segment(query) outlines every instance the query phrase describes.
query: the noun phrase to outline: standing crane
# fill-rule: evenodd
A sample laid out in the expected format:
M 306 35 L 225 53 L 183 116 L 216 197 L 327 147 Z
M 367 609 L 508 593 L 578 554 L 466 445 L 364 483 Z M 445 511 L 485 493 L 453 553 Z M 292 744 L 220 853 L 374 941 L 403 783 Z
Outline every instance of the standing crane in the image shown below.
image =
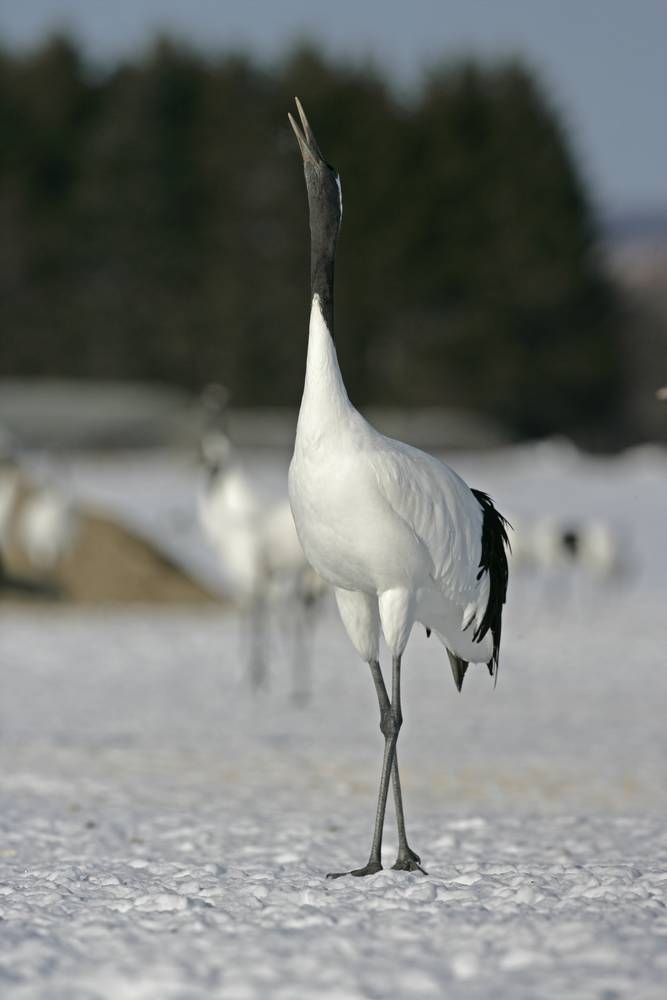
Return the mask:
M 349 872 L 331 873 L 329 877 L 370 875 L 381 870 L 381 850 L 388 786 L 392 783 L 398 831 L 398 852 L 394 869 L 422 872 L 420 857 L 408 846 L 396 749 L 401 724 L 401 660 L 414 622 L 435 633 L 446 648 L 456 686 L 459 692 L 469 663 L 485 663 L 491 675 L 497 677 L 502 615 L 508 579 L 506 523 L 486 494 L 469 488 L 453 470 L 427 453 L 378 433 L 349 402 L 334 347 L 334 258 L 343 212 L 340 176 L 324 159 L 299 100 L 295 100 L 301 125 L 288 115 L 302 155 L 309 207 L 311 246 L 311 304 L 305 382 L 289 476 L 289 494 L 297 532 L 307 558 L 318 574 L 333 586 L 341 619 L 358 654 L 369 664 L 380 708 L 380 726 L 385 742 L 374 830 L 368 864 Z M 392 657 L 391 699 L 379 663 L 380 628 Z
M 32 568 L 49 573 L 53 572 L 62 559 L 71 551 L 77 540 L 80 526 L 80 516 L 67 488 L 46 474 L 25 500 L 18 518 L 17 535 Z
M 201 452 L 206 471 L 206 481 L 199 495 L 199 516 L 204 534 L 214 549 L 241 608 L 248 635 L 248 671 L 251 687 L 256 691 L 268 685 L 267 655 L 269 607 L 277 608 L 281 619 L 292 634 L 292 702 L 304 705 L 310 697 L 311 682 L 306 633 L 312 631 L 312 616 L 325 590 L 324 584 L 307 563 L 297 537 L 287 496 L 268 502 L 257 491 L 227 433 L 228 392 L 223 386 L 212 384 L 205 389 L 202 400 L 206 421 L 201 440 Z
M 15 444 L 12 435 L 0 426 L 0 578 L 2 574 L 3 560 L 10 543 L 12 517 L 20 485 L 20 476 Z

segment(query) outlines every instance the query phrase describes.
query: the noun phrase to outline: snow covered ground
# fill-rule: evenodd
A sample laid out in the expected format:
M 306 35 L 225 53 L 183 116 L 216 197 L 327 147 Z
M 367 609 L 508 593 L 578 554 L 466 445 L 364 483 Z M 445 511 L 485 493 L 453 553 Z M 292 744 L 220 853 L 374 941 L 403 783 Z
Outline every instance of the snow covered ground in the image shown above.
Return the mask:
M 246 689 L 237 617 L 213 612 L 2 610 L 0 620 L 0 997 L 12 1000 L 142 1000 L 366 998 L 663 998 L 667 979 L 667 681 L 666 562 L 667 459 L 661 451 L 640 451 L 616 461 L 583 460 L 564 449 L 542 448 L 492 457 L 459 456 L 455 464 L 471 482 L 520 515 L 547 505 L 554 513 L 603 511 L 626 535 L 635 571 L 625 582 L 601 590 L 580 579 L 573 594 L 517 579 L 507 616 L 499 684 L 495 692 L 484 669 L 471 670 L 458 696 L 442 648 L 415 631 L 406 656 L 400 753 L 409 836 L 429 875 L 385 871 L 371 878 L 327 881 L 324 874 L 366 861 L 382 750 L 375 699 L 367 668 L 357 661 L 330 607 L 317 628 L 312 704 L 304 711 L 290 705 L 290 667 L 277 632 L 272 690 L 255 701 Z M 72 472 L 79 492 L 170 538 L 191 501 L 192 483 L 186 467 L 126 460 L 112 465 L 82 463 Z M 282 463 L 263 459 L 254 471 L 275 491 Z M 397 837 L 388 814 L 385 861 L 391 865 Z

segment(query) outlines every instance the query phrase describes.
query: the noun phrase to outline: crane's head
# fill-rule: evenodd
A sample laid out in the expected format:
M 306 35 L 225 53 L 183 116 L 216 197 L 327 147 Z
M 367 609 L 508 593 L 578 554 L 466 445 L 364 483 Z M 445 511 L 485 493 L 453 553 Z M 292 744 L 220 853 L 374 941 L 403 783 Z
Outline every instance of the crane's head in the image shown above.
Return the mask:
M 200 397 L 201 419 L 201 433 L 199 443 L 199 457 L 211 479 L 227 468 L 231 461 L 233 449 L 228 435 L 230 391 L 224 386 L 218 383 L 209 383 L 204 388 Z
M 312 235 L 327 239 L 336 238 L 342 222 L 342 190 L 339 176 L 336 170 L 324 159 L 299 99 L 295 98 L 297 108 L 301 124 L 301 128 L 290 113 L 288 117 L 296 136 L 302 156 L 308 195 Z
M 200 404 L 204 427 L 215 427 L 226 430 L 228 422 L 229 413 L 230 393 L 226 386 L 219 383 L 207 383 L 202 390 L 200 397 Z

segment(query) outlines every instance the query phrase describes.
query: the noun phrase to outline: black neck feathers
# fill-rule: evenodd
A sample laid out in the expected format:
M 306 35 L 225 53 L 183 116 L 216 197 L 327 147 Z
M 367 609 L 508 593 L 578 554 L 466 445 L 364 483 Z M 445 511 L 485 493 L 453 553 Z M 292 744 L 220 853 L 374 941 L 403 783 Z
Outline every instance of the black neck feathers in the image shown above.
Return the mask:
M 304 166 L 308 195 L 311 242 L 310 276 L 311 280 L 311 297 L 318 294 L 324 319 L 332 338 L 334 333 L 334 271 L 336 244 L 341 221 L 341 205 L 340 190 L 335 172 L 326 163 L 315 167 L 307 161 Z
M 296 98 L 296 105 L 300 121 L 299 125 L 290 113 L 288 117 L 302 154 L 308 198 L 311 242 L 311 297 L 318 296 L 325 322 L 332 337 L 334 330 L 334 266 L 336 243 L 342 220 L 342 194 L 340 182 L 337 172 L 324 158 L 300 101 Z
M 331 337 L 334 337 L 334 262 L 335 246 L 322 245 L 315 240 L 311 229 L 311 299 L 316 295 L 318 296 L 323 317 Z

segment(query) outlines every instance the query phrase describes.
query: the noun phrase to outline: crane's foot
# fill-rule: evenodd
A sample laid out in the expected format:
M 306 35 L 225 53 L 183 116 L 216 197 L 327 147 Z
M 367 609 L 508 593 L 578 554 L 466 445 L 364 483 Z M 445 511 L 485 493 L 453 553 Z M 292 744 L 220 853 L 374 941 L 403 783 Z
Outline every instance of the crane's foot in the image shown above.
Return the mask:
M 429 874 L 421 867 L 421 858 L 407 846 L 404 848 L 400 849 L 396 861 L 392 867 L 393 870 L 410 871 L 419 871 L 425 875 Z
M 356 877 L 362 877 L 374 874 L 382 870 L 381 862 L 370 860 L 363 868 L 361 868 L 349 871 L 334 873 L 327 873 L 327 879 L 334 879 L 350 875 Z

